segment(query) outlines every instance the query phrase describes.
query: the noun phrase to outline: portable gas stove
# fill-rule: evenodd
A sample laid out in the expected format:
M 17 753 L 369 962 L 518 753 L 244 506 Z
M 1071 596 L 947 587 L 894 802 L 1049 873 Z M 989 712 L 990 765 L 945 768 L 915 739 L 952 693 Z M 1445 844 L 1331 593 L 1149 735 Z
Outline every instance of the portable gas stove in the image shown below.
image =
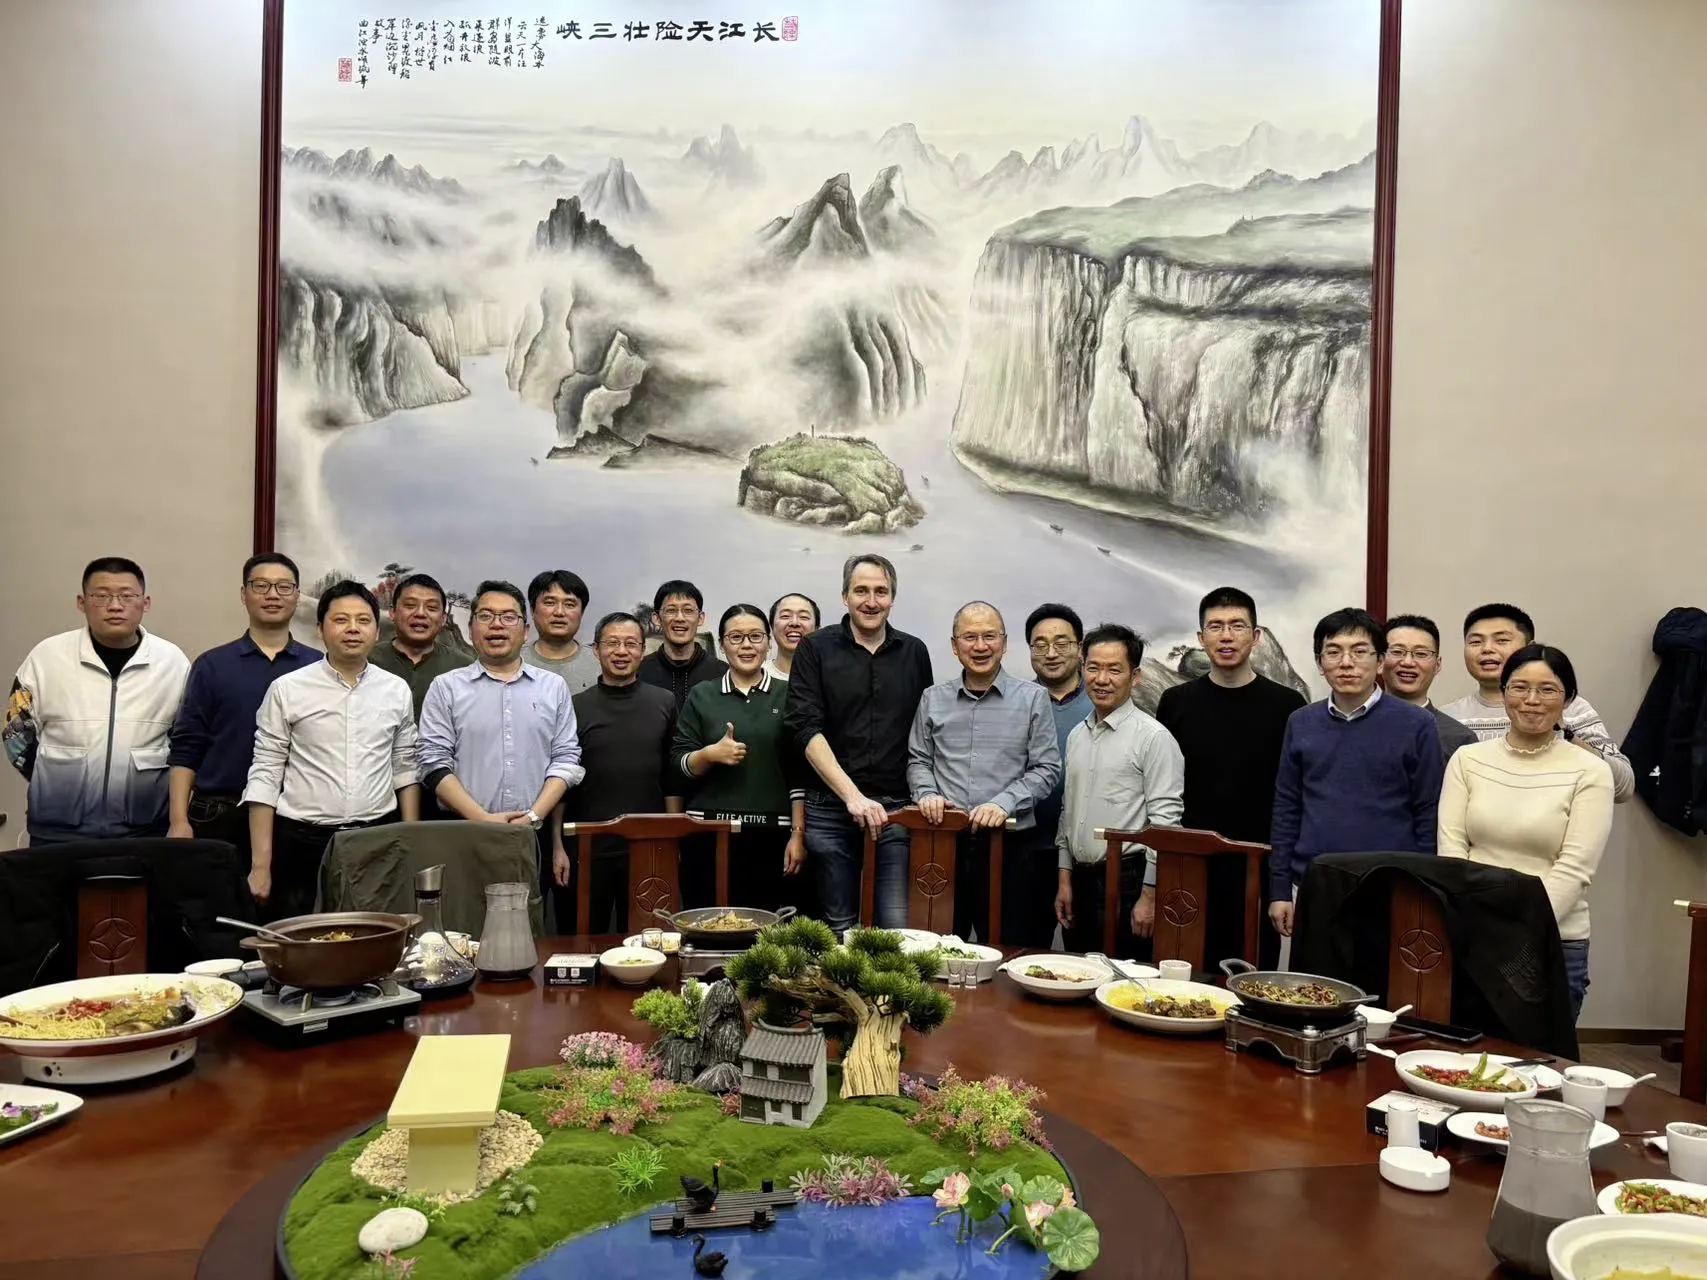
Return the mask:
M 405 1018 L 417 1013 L 423 997 L 389 978 L 377 983 L 340 991 L 310 991 L 281 986 L 271 981 L 245 995 L 242 1003 L 253 1025 L 272 1041 L 285 1047 L 402 1025 Z
M 678 953 L 680 979 L 702 978 L 713 970 L 725 966 L 745 950 L 703 949 L 684 944 Z
M 1288 1025 L 1260 1020 L 1243 1012 L 1236 1006 L 1227 1011 L 1225 1018 L 1225 1047 L 1230 1053 L 1264 1043 L 1294 1065 L 1298 1073 L 1319 1074 L 1326 1064 L 1344 1051 L 1352 1061 L 1362 1060 L 1366 1056 L 1365 1023 L 1354 1015 L 1349 1021 L 1332 1027 L 1320 1028 L 1304 1023 Z

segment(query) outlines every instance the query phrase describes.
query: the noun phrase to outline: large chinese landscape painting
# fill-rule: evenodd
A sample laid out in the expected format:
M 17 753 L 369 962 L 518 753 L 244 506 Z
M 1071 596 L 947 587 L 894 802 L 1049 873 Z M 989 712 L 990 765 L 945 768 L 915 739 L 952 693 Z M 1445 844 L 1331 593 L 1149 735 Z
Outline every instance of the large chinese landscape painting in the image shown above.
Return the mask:
M 900 567 L 897 621 L 944 651 L 952 610 L 973 597 L 996 602 L 1013 628 L 1041 600 L 1072 602 L 1089 621 L 1128 621 L 1154 640 L 1158 659 L 1191 635 L 1200 593 L 1223 582 L 1246 587 L 1299 669 L 1316 615 L 1365 596 L 1378 7 L 1374 0 L 1114 0 L 1108 3 L 792 0 L 790 13 L 610 4 L 498 19 L 453 5 L 396 3 L 375 19 L 338 0 L 288 0 L 283 83 L 277 545 L 302 560 L 306 582 L 344 571 L 384 587 L 402 566 L 431 571 L 454 592 L 563 565 L 589 581 L 593 615 L 646 600 L 664 578 L 693 578 L 714 617 L 728 603 L 806 591 L 835 616 L 840 562 L 854 550 L 881 551 Z

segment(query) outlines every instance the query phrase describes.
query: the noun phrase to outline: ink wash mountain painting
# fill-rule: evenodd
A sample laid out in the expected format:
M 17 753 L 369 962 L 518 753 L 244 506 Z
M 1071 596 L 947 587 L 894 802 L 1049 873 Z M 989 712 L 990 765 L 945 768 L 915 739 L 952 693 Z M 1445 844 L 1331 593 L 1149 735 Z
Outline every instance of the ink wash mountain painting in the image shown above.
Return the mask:
M 678 576 L 698 582 L 712 610 L 801 590 L 834 609 L 843 557 L 877 550 L 899 565 L 898 621 L 945 655 L 951 613 L 972 597 L 998 603 L 1014 631 L 1036 603 L 1061 598 L 1091 621 L 1125 621 L 1165 644 L 1191 636 L 1198 596 L 1222 583 L 1251 590 L 1271 631 L 1298 655 L 1318 614 L 1365 598 L 1378 4 L 1371 0 L 1123 0 L 990 6 L 977 0 L 791 0 L 791 14 L 612 4 L 512 19 L 416 0 L 364 19 L 338 0 L 292 0 L 286 11 L 280 242 L 277 539 L 312 580 L 339 571 L 377 582 L 401 564 L 431 572 L 454 591 L 565 565 L 588 579 L 595 616 Z

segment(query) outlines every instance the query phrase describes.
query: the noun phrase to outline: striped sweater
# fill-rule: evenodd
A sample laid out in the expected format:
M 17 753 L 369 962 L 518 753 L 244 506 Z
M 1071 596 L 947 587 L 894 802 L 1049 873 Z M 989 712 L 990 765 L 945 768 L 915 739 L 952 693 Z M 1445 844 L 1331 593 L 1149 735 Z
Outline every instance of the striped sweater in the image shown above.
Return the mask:
M 1622 803 L 1634 794 L 1634 772 L 1631 763 L 1621 751 L 1598 712 L 1586 699 L 1579 695 L 1564 707 L 1563 723 L 1571 732 L 1574 739 L 1599 753 L 1611 769 L 1615 803 Z M 1479 740 L 1485 741 L 1503 736 L 1509 727 L 1509 721 L 1503 702 L 1490 705 L 1482 701 L 1478 694 L 1471 694 L 1439 707 L 1441 711 L 1462 723 L 1474 732 Z

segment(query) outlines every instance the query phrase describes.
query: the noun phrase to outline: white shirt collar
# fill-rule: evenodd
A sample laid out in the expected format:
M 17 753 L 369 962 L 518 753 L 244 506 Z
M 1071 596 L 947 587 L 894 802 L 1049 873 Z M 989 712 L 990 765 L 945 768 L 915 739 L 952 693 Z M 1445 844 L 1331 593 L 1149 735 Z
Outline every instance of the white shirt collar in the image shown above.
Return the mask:
M 1331 693 L 1327 701 L 1330 716 L 1348 722 L 1358 719 L 1367 714 L 1381 697 L 1383 692 L 1378 683 L 1372 690 L 1368 698 L 1358 707 L 1349 713 L 1342 712 L 1334 701 Z

